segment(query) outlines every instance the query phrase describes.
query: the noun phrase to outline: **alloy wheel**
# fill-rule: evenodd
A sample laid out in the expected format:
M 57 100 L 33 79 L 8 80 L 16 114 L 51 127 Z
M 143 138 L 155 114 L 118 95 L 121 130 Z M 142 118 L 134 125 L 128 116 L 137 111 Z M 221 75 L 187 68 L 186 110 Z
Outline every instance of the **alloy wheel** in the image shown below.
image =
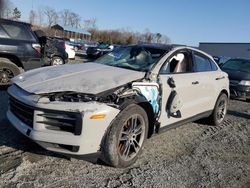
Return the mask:
M 218 109 L 216 115 L 218 122 L 221 123 L 224 119 L 227 112 L 227 103 L 226 99 L 224 99 L 220 101 L 218 105 Z
M 14 76 L 14 74 L 10 69 L 6 68 L 2 68 L 1 70 L 0 68 L 0 83 L 3 84 L 8 84 L 10 81 Z
M 138 114 L 133 114 L 135 115 L 130 116 L 125 122 L 122 128 L 122 130 L 119 137 L 118 144 L 118 152 L 120 156 L 124 161 L 128 161 L 132 159 L 137 155 L 141 148 L 143 144 L 145 135 L 145 124 L 144 120 L 142 116 Z
M 57 66 L 58 65 L 62 65 L 63 64 L 63 60 L 60 58 L 56 58 L 54 59 L 53 60 L 52 65 Z

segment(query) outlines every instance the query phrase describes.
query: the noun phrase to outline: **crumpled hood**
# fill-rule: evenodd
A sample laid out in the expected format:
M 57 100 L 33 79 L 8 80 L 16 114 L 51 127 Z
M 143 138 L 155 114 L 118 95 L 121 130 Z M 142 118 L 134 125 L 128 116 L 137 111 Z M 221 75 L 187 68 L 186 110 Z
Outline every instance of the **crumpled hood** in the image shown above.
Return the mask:
M 145 76 L 145 73 L 116 67 L 114 67 L 96 63 L 85 63 L 81 64 L 70 64 L 58 66 L 41 68 L 29 71 L 19 75 L 11 80 L 18 86 L 30 93 L 38 94 L 42 94 L 55 92 L 72 91 L 76 92 L 93 94 L 97 94 L 102 92 L 125 84 L 142 78 Z

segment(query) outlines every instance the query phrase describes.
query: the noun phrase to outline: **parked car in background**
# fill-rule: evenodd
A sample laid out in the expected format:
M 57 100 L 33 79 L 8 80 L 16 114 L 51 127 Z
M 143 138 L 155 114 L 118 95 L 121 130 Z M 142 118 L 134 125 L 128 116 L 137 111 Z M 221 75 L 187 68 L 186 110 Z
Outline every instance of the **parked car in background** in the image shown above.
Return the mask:
M 49 37 L 41 30 L 36 30 L 34 32 L 38 38 L 41 45 L 41 52 L 43 55 L 44 61 L 44 65 L 52 65 L 52 66 L 56 65 L 60 65 L 64 64 L 68 62 L 68 54 L 66 51 L 66 45 L 64 39 L 56 37 Z
M 12 78 L 17 75 L 24 71 L 34 69 L 40 67 L 44 64 L 43 60 L 43 56 L 41 52 L 41 46 L 38 39 L 31 29 L 30 24 L 26 23 L 8 20 L 0 19 L 0 86 L 5 85 L 9 85 Z
M 71 47 L 72 45 L 76 53 L 78 50 L 85 50 L 85 48 L 84 44 L 83 44 L 80 42 L 70 40 L 66 43 L 69 44 Z
M 225 64 L 224 63 L 221 67 L 222 70 L 228 73 L 230 81 L 230 92 L 232 97 L 235 98 L 244 99 L 248 101 L 250 101 L 250 60 L 248 59 L 244 59 L 238 58 L 236 59 L 232 59 L 228 60 Z
M 82 51 L 87 51 L 88 47 L 95 47 L 99 45 L 99 43 L 94 41 L 80 40 L 75 40 L 74 43 L 78 44 L 77 48 L 75 48 L 75 51 L 81 50 Z
M 218 65 L 221 66 L 227 61 L 232 58 L 228 57 L 220 56 L 213 56 L 213 58 Z
M 229 93 L 229 81 L 226 73 L 220 69 L 211 56 L 199 50 L 188 47 L 178 47 L 167 45 L 144 44 L 120 47 L 98 59 L 96 62 L 38 69 L 22 74 L 13 79 L 14 83 L 8 90 L 10 100 L 7 115 L 10 122 L 23 134 L 33 140 L 46 149 L 64 154 L 93 156 L 95 154 L 108 164 L 117 167 L 127 167 L 135 162 L 142 150 L 145 140 L 156 134 L 173 126 L 208 117 L 210 123 L 217 126 L 222 124 L 226 115 Z
M 75 59 L 75 55 L 76 53 L 74 47 L 74 46 L 70 45 L 72 44 L 66 41 L 65 42 L 65 49 L 68 55 L 68 58 L 71 59 Z
M 88 47 L 86 53 L 88 57 L 89 58 L 96 59 L 110 52 L 114 49 L 115 46 L 114 45 L 102 44 L 97 45 L 99 46 L 93 47 Z

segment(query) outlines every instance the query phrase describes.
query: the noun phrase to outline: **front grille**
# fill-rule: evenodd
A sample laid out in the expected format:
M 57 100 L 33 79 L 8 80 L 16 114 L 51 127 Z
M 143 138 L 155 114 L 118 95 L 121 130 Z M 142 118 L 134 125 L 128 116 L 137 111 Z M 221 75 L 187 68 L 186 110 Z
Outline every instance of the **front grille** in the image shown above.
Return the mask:
M 10 110 L 17 118 L 30 127 L 33 128 L 34 108 L 33 110 L 32 107 L 31 107 L 19 101 L 13 97 L 11 96 L 9 96 L 9 104 Z
M 72 133 L 76 135 L 80 135 L 81 134 L 82 126 L 82 117 L 80 113 L 76 113 L 64 112 L 57 111 L 49 112 L 45 111 L 41 114 L 37 114 L 38 116 L 42 116 L 43 118 L 43 120 L 37 121 L 37 123 L 41 123 L 45 125 L 46 129 L 59 131 L 63 131 Z

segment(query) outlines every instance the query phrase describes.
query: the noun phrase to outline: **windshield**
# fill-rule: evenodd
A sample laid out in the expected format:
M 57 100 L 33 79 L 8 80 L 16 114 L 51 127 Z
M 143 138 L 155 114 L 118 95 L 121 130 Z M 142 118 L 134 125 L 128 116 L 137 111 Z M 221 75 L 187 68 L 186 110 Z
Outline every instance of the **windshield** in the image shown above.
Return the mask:
M 146 72 L 150 70 L 153 65 L 157 62 L 166 51 L 166 50 L 147 47 L 135 46 L 125 46 L 121 47 L 116 48 L 111 52 L 103 56 L 97 60 L 96 59 L 96 63 L 104 64 L 106 65 L 118 67 L 140 71 Z
M 250 72 L 250 60 L 238 59 L 232 59 L 228 61 L 222 66 L 222 69 L 226 69 L 245 72 Z

